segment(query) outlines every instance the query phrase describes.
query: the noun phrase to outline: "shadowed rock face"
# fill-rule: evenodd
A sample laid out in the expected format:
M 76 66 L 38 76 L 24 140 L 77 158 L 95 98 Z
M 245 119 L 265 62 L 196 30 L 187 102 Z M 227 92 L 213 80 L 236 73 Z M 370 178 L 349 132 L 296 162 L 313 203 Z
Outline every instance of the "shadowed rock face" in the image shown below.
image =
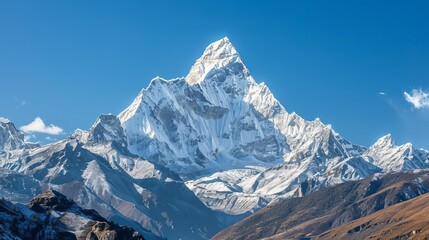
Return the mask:
M 40 209 L 44 209 L 43 207 L 54 210 L 61 211 L 65 211 L 75 205 L 73 201 L 68 199 L 63 195 L 55 190 L 51 190 L 51 191 L 46 192 L 37 196 L 30 201 L 29 205 L 32 210 Z
M 97 240 L 145 240 L 142 236 L 132 228 L 120 226 L 102 217 L 94 210 L 82 209 L 73 201 L 56 191 L 51 190 L 37 196 L 31 200 L 28 207 L 23 205 L 12 203 L 4 200 L 0 200 L 0 239 L 21 239 L 52 240 L 56 239 L 71 240 L 82 240 L 86 239 Z

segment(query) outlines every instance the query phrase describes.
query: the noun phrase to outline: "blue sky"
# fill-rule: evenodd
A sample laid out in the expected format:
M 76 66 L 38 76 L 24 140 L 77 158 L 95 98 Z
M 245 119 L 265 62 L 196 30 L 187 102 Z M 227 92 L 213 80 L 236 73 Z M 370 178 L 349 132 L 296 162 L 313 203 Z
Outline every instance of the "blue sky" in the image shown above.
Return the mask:
M 88 129 L 101 113 L 119 114 L 149 82 L 155 76 L 173 78 L 186 75 L 189 69 L 208 44 L 225 36 L 233 42 L 257 82 L 264 81 L 289 112 L 294 111 L 309 120 L 319 117 L 323 122 L 332 124 L 341 135 L 357 144 L 369 145 L 384 134 L 392 133 L 397 143 L 413 142 L 416 146 L 429 148 L 429 106 L 427 93 L 429 89 L 429 5 L 427 1 L 333 1 L 39 1 L 0 1 L 0 8 L 0 115 L 11 120 L 19 127 L 28 124 L 40 116 L 28 129 L 42 129 L 45 133 L 36 135 L 38 141 L 45 142 L 60 138 L 77 128 Z

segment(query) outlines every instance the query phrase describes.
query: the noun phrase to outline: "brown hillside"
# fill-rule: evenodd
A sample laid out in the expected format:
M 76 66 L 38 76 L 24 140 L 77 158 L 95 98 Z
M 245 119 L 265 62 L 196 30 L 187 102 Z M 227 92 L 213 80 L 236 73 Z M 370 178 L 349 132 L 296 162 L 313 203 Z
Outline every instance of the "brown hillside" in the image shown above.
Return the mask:
M 294 198 L 275 204 L 269 206 L 241 221 L 218 233 L 212 239 L 225 240 L 229 239 L 240 240 L 263 239 L 263 238 L 276 239 L 304 239 L 317 236 L 330 229 L 335 228 L 393 205 L 421 195 L 429 191 L 429 171 L 421 171 L 419 172 L 404 172 L 385 175 L 381 177 L 371 177 L 361 180 L 352 182 L 348 182 L 331 187 L 325 188 L 301 198 Z
M 429 239 L 429 194 L 425 194 L 408 201 L 394 205 L 365 217 L 356 220 L 336 228 L 327 231 L 316 238 L 317 239 L 372 239 L 376 240 L 387 239 Z

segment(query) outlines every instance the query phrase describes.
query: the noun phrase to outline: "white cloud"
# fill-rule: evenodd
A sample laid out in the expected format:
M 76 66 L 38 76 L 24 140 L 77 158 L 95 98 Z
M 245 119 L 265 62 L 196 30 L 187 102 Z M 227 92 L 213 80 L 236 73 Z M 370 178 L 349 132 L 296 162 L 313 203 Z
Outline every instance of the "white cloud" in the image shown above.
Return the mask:
M 58 139 L 50 136 L 46 136 L 45 139 L 49 141 L 55 141 Z
M 429 93 L 424 91 L 421 89 L 413 89 L 411 93 L 411 94 L 404 92 L 405 100 L 413 105 L 414 108 L 418 109 L 425 108 L 429 108 Z
M 383 96 L 388 95 L 386 93 L 381 91 L 381 92 L 378 93 L 378 94 Z
M 24 140 L 25 142 L 29 142 L 31 139 L 35 139 L 37 137 L 33 134 L 29 134 L 24 136 Z
M 63 129 L 59 127 L 52 124 L 51 124 L 48 126 L 46 126 L 42 119 L 40 117 L 36 117 L 33 122 L 32 122 L 27 125 L 25 125 L 20 128 L 22 131 L 27 133 L 34 132 L 44 133 L 52 135 L 58 135 L 63 132 Z

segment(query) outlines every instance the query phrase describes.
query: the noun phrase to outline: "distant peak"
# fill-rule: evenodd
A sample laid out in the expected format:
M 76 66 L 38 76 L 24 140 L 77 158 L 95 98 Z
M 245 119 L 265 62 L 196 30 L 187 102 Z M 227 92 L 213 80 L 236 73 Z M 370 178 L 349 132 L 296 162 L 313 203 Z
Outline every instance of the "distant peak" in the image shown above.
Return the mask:
M 96 144 L 99 143 L 103 143 L 109 141 L 115 141 L 122 145 L 122 146 L 126 146 L 126 142 L 122 127 L 119 119 L 115 115 L 109 114 L 101 114 L 98 118 L 94 124 L 89 131 L 87 139 L 87 142 Z
M 9 119 L 2 117 L 0 117 L 0 123 L 8 123 L 11 121 Z
M 378 139 L 374 145 L 374 146 L 379 147 L 391 147 L 396 146 L 395 142 L 391 134 L 388 134 Z
M 119 121 L 116 116 L 110 113 L 108 114 L 102 114 L 98 117 L 98 121 L 102 122 L 107 121 L 111 121 L 113 122 L 118 121 L 119 123 Z
M 198 83 L 203 80 L 207 73 L 211 70 L 215 68 L 220 68 L 225 66 L 229 63 L 237 61 L 241 61 L 239 55 L 234 46 L 228 38 L 226 37 L 221 39 L 210 44 L 205 50 L 199 59 L 195 63 L 191 68 L 190 72 L 186 77 L 186 81 L 190 84 L 194 84 Z
M 33 210 L 41 208 L 37 206 L 42 206 L 51 209 L 63 211 L 70 208 L 71 207 L 76 205 L 73 200 L 69 199 L 65 196 L 57 191 L 51 189 L 51 190 L 36 196 L 36 197 L 31 200 L 29 204 L 30 206 Z
M 230 42 L 229 38 L 226 36 L 225 37 L 217 41 L 225 41 Z

